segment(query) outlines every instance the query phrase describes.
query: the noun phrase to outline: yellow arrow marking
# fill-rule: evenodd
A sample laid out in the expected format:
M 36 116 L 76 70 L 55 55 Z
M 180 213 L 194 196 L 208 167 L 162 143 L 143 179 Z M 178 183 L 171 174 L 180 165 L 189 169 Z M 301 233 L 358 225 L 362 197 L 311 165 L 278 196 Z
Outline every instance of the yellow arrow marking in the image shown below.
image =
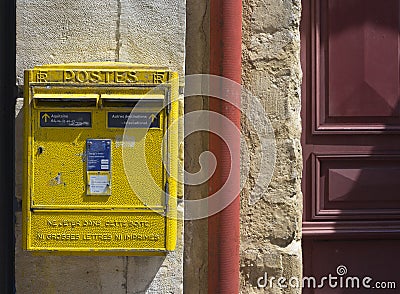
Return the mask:
M 50 117 L 46 112 L 44 115 L 43 113 L 42 120 L 43 118 L 46 123 L 47 123 L 47 121 Z
M 155 122 L 154 121 L 156 117 L 156 115 L 152 114 L 149 116 L 151 118 L 151 122 Z

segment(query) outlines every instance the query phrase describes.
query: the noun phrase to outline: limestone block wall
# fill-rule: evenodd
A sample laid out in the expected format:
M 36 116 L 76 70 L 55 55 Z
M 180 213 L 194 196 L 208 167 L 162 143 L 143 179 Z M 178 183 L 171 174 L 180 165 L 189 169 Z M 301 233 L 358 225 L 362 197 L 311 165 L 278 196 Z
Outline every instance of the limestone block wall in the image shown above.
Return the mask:
M 208 255 L 208 218 L 196 220 L 185 220 L 185 227 L 184 271 L 184 293 L 208 293 L 207 281 Z M 187 0 L 186 4 L 187 18 L 186 58 L 185 67 L 186 75 L 203 74 L 207 74 L 209 69 L 209 1 Z M 185 138 L 185 170 L 190 173 L 195 173 L 200 170 L 199 157 L 203 152 L 208 150 L 208 132 L 195 132 Z M 208 196 L 208 183 L 206 182 L 200 185 L 185 185 L 185 199 L 189 201 L 201 199 Z M 208 98 L 203 96 L 189 96 L 185 98 L 185 112 L 199 111 L 208 109 Z
M 273 127 L 276 145 L 276 160 L 272 179 L 267 189 L 257 195 L 259 199 L 255 204 L 249 202 L 250 192 L 254 187 L 259 170 L 260 156 L 261 152 L 272 152 L 272 150 L 261 150 L 256 132 L 246 119 L 242 119 L 242 131 L 245 135 L 247 144 L 250 148 L 251 165 L 247 183 L 242 193 L 241 210 L 241 293 L 301 293 L 301 288 L 279 288 L 275 282 L 273 287 L 260 287 L 256 281 L 261 277 L 295 279 L 301 279 L 301 226 L 302 204 L 301 181 L 302 163 L 300 137 L 301 132 L 300 109 L 300 98 L 301 72 L 299 55 L 300 45 L 299 25 L 301 12 L 301 0 L 243 0 L 242 85 L 259 100 Z M 265 281 L 260 280 L 262 286 Z
M 103 61 L 119 61 L 167 66 L 184 76 L 185 35 L 185 0 L 164 1 L 122 0 L 86 1 L 64 0 L 55 1 L 49 0 L 17 0 L 17 84 L 23 86 L 23 70 L 40 64 Z M 17 102 L 16 117 L 16 194 L 18 206 L 16 213 L 16 293 L 181 293 L 183 289 L 183 221 L 179 225 L 179 229 L 177 250 L 165 257 L 136 257 L 34 256 L 21 250 L 21 217 L 22 151 L 23 115 L 21 110 L 23 101 L 20 97 Z

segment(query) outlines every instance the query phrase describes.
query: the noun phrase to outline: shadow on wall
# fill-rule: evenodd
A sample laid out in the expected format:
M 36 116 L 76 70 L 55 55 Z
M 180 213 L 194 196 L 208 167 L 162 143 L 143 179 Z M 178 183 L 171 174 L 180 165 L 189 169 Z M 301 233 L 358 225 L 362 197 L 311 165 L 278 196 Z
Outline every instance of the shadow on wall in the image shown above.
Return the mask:
M 19 98 L 16 105 L 16 136 L 15 140 L 16 148 L 16 163 L 15 167 L 16 179 L 16 209 L 15 214 L 16 218 L 15 231 L 16 240 L 15 261 L 16 289 L 17 293 L 82 293 L 86 294 L 111 293 L 119 294 L 132 293 L 144 293 L 151 289 L 157 290 L 160 285 L 152 285 L 153 281 L 157 275 L 167 275 L 163 273 L 165 256 L 141 256 L 137 257 L 115 256 L 35 256 L 28 252 L 22 250 L 22 213 L 21 208 L 23 173 L 23 128 L 24 122 L 22 109 L 23 99 Z M 164 280 L 160 278 L 155 283 Z

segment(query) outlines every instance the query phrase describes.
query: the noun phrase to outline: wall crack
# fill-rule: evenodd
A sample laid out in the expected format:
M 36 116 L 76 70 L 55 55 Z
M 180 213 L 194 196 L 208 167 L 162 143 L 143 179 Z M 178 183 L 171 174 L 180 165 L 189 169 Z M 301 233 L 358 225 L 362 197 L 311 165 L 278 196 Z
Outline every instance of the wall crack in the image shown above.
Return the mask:
M 121 37 L 120 31 L 121 15 L 121 0 L 117 0 L 117 11 L 116 30 L 115 35 L 116 41 L 115 60 L 116 61 L 120 61 L 120 53 L 121 41 L 120 37 Z

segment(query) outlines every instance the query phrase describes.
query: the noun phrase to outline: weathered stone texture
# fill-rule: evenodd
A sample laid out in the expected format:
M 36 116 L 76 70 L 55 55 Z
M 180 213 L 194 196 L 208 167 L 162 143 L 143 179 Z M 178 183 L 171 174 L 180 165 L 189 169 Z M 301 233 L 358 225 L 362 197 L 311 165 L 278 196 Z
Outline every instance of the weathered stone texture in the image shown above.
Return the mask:
M 161 1 L 108 0 L 101 1 L 49 0 L 17 0 L 17 82 L 20 87 L 23 83 L 23 70 L 41 64 L 102 61 L 119 61 L 167 66 L 184 76 L 185 32 L 185 0 Z M 177 250 L 166 257 L 87 257 L 52 256 L 40 257 L 21 251 L 21 221 L 22 149 L 22 99 L 17 104 L 16 147 L 16 195 L 18 204 L 16 232 L 16 293 L 181 293 L 183 289 L 183 222 L 179 223 Z M 182 204 L 179 209 L 183 212 Z
M 301 73 L 299 57 L 299 48 L 300 44 L 299 27 L 301 4 L 299 0 L 290 1 L 270 0 L 248 0 L 243 2 L 243 86 L 259 99 L 267 114 L 274 130 L 276 145 L 276 159 L 274 173 L 268 189 L 259 195 L 260 200 L 253 205 L 249 205 L 249 195 L 255 184 L 260 162 L 257 152 L 261 152 L 255 131 L 246 119 L 242 119 L 242 131 L 246 134 L 251 160 L 249 179 L 242 194 L 241 221 L 241 293 L 301 293 L 301 289 L 289 287 L 285 289 L 277 287 L 257 287 L 257 280 L 265 275 L 277 278 L 281 277 L 301 279 L 301 222 L 302 208 L 301 177 L 302 165 L 300 136 L 301 132 L 300 109 L 300 95 Z
M 200 220 L 186 220 L 185 225 L 184 275 L 184 293 L 208 293 L 207 283 L 208 279 L 207 275 L 208 255 L 208 219 Z M 186 8 L 187 12 L 186 67 L 186 75 L 208 73 L 209 60 L 209 16 L 208 1 L 188 0 Z M 208 133 L 204 132 L 196 132 L 185 138 L 185 170 L 190 173 L 194 173 L 200 171 L 199 158 L 200 154 L 208 149 Z M 208 193 L 208 182 L 198 186 L 190 185 L 185 186 L 185 199 L 190 201 L 207 197 Z M 207 109 L 207 98 L 198 96 L 185 97 L 185 112 Z

